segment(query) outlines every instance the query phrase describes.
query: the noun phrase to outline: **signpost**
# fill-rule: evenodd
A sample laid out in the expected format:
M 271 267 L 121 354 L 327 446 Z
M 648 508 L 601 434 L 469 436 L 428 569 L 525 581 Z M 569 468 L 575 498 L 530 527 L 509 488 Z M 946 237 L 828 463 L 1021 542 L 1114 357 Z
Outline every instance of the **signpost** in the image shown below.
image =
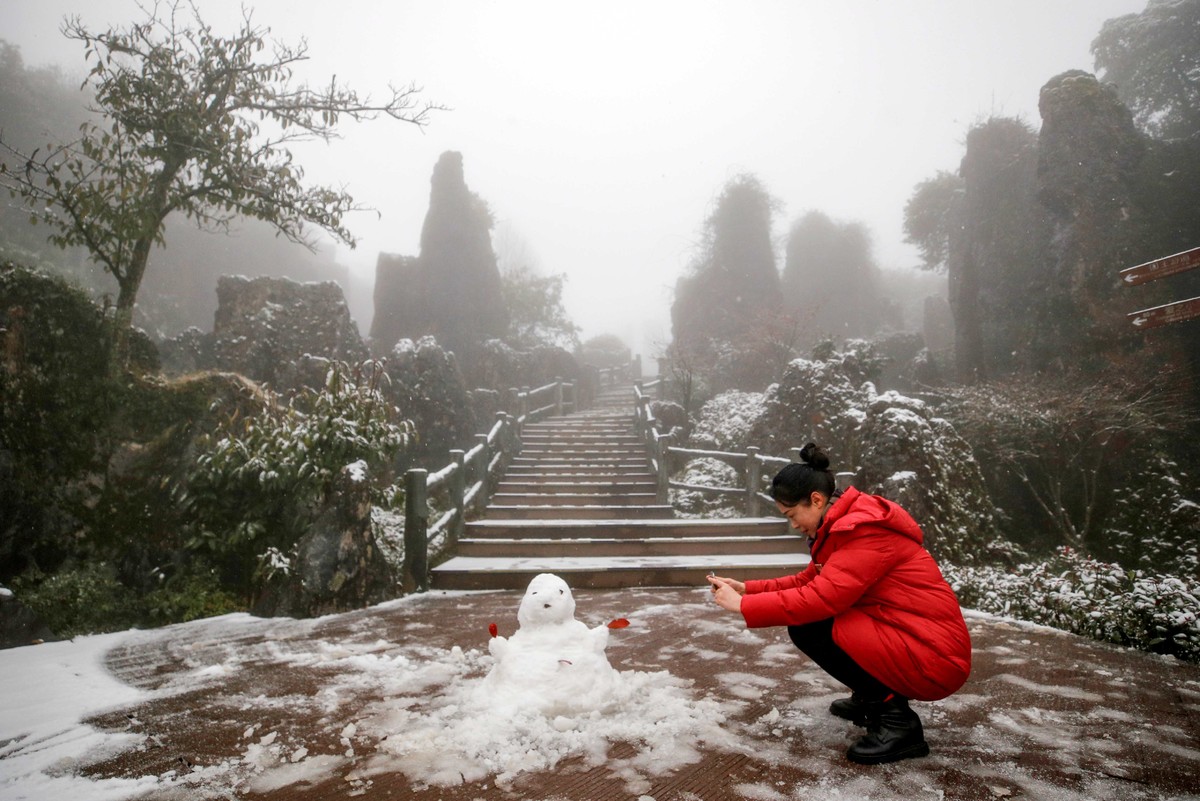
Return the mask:
M 1191 270 L 1200 266 L 1200 248 L 1194 248 L 1183 252 L 1125 269 L 1120 272 L 1122 282 L 1130 287 Z M 1200 317 L 1200 297 L 1182 300 L 1128 314 L 1134 327 L 1140 329 L 1149 329 L 1194 318 Z
M 1150 329 L 1200 316 L 1200 297 L 1179 301 L 1144 310 L 1130 314 L 1132 324 L 1138 329 Z
M 1200 266 L 1200 248 L 1195 248 L 1190 250 L 1122 270 L 1120 274 L 1123 283 L 1130 286 L 1137 285 L 1184 272 Z

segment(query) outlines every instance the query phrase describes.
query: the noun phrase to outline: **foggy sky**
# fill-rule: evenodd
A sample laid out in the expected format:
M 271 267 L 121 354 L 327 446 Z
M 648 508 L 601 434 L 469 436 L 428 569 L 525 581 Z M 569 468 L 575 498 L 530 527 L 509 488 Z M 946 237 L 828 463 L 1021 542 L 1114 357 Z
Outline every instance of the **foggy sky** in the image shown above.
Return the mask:
M 792 220 L 812 209 L 871 228 L 877 261 L 885 270 L 917 264 L 916 250 L 902 242 L 902 209 L 915 184 L 941 169 L 956 170 L 968 126 L 994 114 L 1022 117 L 1036 128 L 1038 90 L 1049 78 L 1069 68 L 1094 69 L 1089 46 L 1105 19 L 1143 10 L 1146 0 L 792 0 L 599 2 L 486 0 L 247 0 L 256 21 L 285 43 L 308 38 L 311 60 L 306 66 L 314 83 L 327 83 L 332 73 L 362 92 L 384 97 L 389 83 L 423 85 L 423 97 L 453 109 L 435 114 L 425 132 L 390 120 L 345 126 L 343 140 L 296 150 L 310 180 L 345 187 L 359 201 L 380 210 L 349 219 L 360 245 L 336 257 L 370 279 L 379 251 L 416 255 L 434 161 L 446 149 L 463 152 L 467 185 L 489 203 L 500 225 L 514 233 L 545 273 L 567 272 L 566 305 L 585 335 L 614 332 L 648 355 L 668 339 L 673 284 L 695 254 L 701 226 L 726 180 L 744 171 L 756 174 L 783 207 L 774 224 L 780 245 Z M 28 66 L 59 63 L 72 78 L 84 74 L 82 47 L 57 31 L 64 14 L 77 14 L 95 28 L 142 18 L 134 0 L 4 0 L 0 10 L 0 36 L 20 46 Z M 233 33 L 241 15 L 239 0 L 196 0 L 202 14 L 220 33 Z

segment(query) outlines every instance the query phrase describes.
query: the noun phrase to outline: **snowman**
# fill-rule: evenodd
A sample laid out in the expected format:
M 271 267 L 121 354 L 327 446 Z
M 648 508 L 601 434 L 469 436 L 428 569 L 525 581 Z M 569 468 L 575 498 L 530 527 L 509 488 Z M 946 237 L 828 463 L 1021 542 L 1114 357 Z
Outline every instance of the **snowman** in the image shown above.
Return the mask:
M 493 635 L 488 647 L 495 664 L 479 687 L 491 707 L 501 706 L 514 709 L 534 709 L 548 716 L 598 711 L 611 701 L 619 676 L 609 663 L 605 654 L 610 628 L 621 628 L 629 624 L 623 618 L 591 629 L 574 617 L 576 605 L 570 587 L 556 574 L 542 573 L 530 582 L 518 608 L 519 629 L 510 637 L 498 636 L 495 624 L 488 627 Z

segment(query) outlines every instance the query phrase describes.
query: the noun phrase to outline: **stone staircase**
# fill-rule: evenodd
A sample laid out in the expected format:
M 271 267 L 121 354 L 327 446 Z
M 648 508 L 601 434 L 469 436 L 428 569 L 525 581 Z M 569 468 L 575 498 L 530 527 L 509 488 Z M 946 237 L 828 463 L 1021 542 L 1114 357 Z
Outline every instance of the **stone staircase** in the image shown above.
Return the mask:
M 804 538 L 792 533 L 782 518 L 700 520 L 675 518 L 672 507 L 656 502 L 656 483 L 642 442 L 633 429 L 633 390 L 621 388 L 602 392 L 592 409 L 524 426 L 521 455 L 513 459 L 480 520 L 467 523 L 455 555 L 431 570 L 434 589 L 523 589 L 536 573 L 554 572 L 575 588 L 613 588 L 637 586 L 704 586 L 707 571 L 741 578 L 768 578 L 795 572 L 808 562 Z

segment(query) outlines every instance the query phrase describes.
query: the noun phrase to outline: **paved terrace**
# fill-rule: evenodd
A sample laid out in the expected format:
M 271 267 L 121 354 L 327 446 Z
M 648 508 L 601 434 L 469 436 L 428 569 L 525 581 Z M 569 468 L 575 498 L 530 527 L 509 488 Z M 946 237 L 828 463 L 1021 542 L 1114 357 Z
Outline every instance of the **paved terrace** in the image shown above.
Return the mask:
M 781 628 L 747 632 L 736 617 L 718 612 L 701 589 L 576 590 L 577 617 L 590 625 L 625 616 L 632 625 L 612 633 L 607 655 L 615 668 L 631 675 L 676 676 L 673 692 L 701 713 L 657 742 L 610 734 L 597 753 L 571 753 L 569 745 L 596 722 L 570 721 L 559 727 L 564 748 L 554 767 L 531 753 L 526 769 L 473 777 L 457 750 L 480 729 L 484 709 L 448 709 L 445 699 L 487 672 L 487 626 L 494 620 L 504 634 L 514 631 L 519 592 L 427 593 L 369 609 L 308 621 L 233 616 L 132 634 L 106 656 L 106 666 L 118 679 L 145 691 L 141 700 L 88 721 L 124 743 L 119 753 L 93 754 L 91 765 L 64 764 L 53 770 L 87 777 L 95 791 L 73 793 L 77 799 L 122 797 L 111 780 L 138 779 L 151 799 L 411 799 L 451 801 L 506 799 L 721 801 L 796 799 L 963 799 L 1200 799 L 1200 667 L 990 616 L 968 614 L 976 655 L 972 677 L 961 692 L 942 702 L 918 705 L 933 752 L 928 758 L 875 767 L 854 766 L 842 753 L 861 730 L 827 714 L 827 705 L 843 691 L 794 650 Z M 428 769 L 405 761 L 406 739 L 420 730 L 424 720 L 447 727 L 431 744 L 443 762 L 442 781 L 462 782 L 456 786 L 430 786 Z M 39 742 L 0 742 L 0 778 Z M 0 798 L 19 796 L 0 779 Z

